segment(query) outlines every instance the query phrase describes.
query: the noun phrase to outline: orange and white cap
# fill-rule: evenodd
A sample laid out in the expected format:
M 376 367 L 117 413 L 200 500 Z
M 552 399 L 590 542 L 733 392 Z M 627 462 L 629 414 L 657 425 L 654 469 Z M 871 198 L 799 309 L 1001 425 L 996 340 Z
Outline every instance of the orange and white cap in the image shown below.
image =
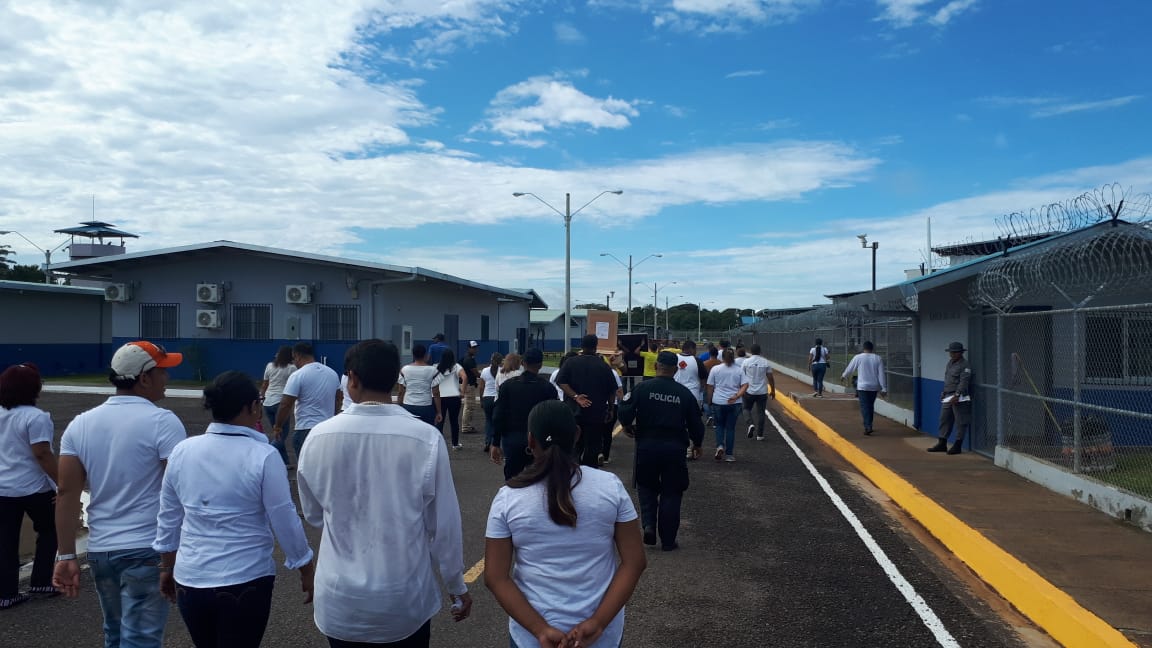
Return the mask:
M 118 377 L 129 378 L 135 378 L 155 367 L 168 368 L 178 366 L 183 360 L 182 354 L 166 352 L 163 347 L 147 341 L 134 341 L 124 345 L 117 350 L 111 361 L 111 369 Z

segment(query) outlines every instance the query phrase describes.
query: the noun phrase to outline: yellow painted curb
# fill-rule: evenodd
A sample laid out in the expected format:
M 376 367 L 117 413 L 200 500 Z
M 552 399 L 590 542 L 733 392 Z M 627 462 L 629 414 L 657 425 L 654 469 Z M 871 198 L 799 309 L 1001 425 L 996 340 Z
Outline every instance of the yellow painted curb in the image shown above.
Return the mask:
M 1063 645 L 1070 648 L 1135 647 L 1123 634 L 1083 607 L 1067 594 L 1046 580 L 1026 565 L 926 496 L 908 482 L 834 431 L 790 397 L 777 400 L 787 412 L 809 428 L 825 443 L 834 449 L 922 525 L 980 577 L 1019 610 Z

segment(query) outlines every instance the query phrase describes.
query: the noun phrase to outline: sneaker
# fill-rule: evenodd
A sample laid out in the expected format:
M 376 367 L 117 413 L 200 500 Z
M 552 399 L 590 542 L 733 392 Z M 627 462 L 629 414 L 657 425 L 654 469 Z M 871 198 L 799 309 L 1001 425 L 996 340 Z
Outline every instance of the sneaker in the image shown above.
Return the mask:
M 763 441 L 765 437 L 763 436 L 756 436 L 756 441 Z
M 734 455 L 727 455 L 724 459 L 724 461 L 729 463 L 737 461 Z
M 603 465 L 607 462 L 605 457 L 603 453 L 601 453 L 597 455 L 597 464 L 599 465 Z
M 754 435 L 756 429 L 754 424 L 750 424 L 747 429 L 747 438 L 751 439 Z
M 601 462 L 602 465 L 609 465 L 610 463 L 610 457 L 605 456 Z
M 723 446 L 717 446 L 714 457 L 718 461 L 724 459 L 725 450 Z
M 461 444 L 455 444 L 451 447 L 453 447 L 453 449 L 458 451 L 463 449 L 465 447 Z
M 695 457 L 691 448 L 689 448 L 686 453 L 686 459 L 689 460 L 693 460 L 696 458 Z
M 651 527 L 645 527 L 643 530 L 643 542 L 645 545 L 654 546 L 657 542 L 657 537 L 656 530 Z
M 865 428 L 863 433 L 867 436 L 870 436 L 873 432 L 872 428 Z
M 706 426 L 714 426 L 714 417 L 709 415 L 706 421 Z
M 673 551 L 679 549 L 678 543 L 674 541 L 671 545 L 662 545 L 662 551 Z
M 820 392 L 814 392 L 809 396 L 814 397 L 818 397 L 820 396 Z

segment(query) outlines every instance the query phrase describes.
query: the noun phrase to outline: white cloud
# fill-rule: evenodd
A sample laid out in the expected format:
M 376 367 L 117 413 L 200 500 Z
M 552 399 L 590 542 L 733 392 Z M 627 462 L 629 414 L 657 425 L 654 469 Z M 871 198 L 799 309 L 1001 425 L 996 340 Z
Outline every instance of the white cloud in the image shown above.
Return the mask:
M 807 11 L 819 6 L 819 0 L 672 0 L 659 3 L 648 3 L 654 14 L 654 26 L 679 31 L 694 31 L 702 33 L 712 33 L 738 31 L 749 25 L 779 23 L 794 20 Z
M 1098 111 L 1121 107 L 1129 104 L 1141 98 L 1141 94 L 1125 96 L 1102 100 L 1085 102 L 1061 103 L 1043 107 L 1036 110 L 1032 113 L 1032 117 L 1043 118 L 1056 116 L 1079 112 Z
M 586 42 L 586 37 L 579 29 L 572 24 L 567 22 L 556 22 L 553 27 L 556 40 L 561 43 L 574 44 L 582 44 Z
M 1143 95 L 1129 95 L 1120 97 L 1091 101 L 1073 101 L 1066 98 L 1053 96 L 1016 97 L 1010 96 L 993 96 L 983 97 L 977 100 L 985 104 L 1000 107 L 1008 107 L 1025 106 L 1034 108 L 1029 115 L 1034 118 L 1045 118 L 1080 112 L 1093 112 L 1122 107 L 1142 99 Z
M 942 3 L 938 0 L 876 0 L 883 11 L 879 19 L 885 21 L 898 28 L 909 27 L 919 23 L 925 22 L 937 27 L 944 27 L 957 16 L 973 8 L 978 4 L 978 0 L 949 0 Z
M 631 125 L 630 118 L 638 116 L 637 102 L 610 97 L 598 98 L 587 95 L 574 87 L 570 81 L 558 76 L 537 76 L 498 91 L 487 110 L 487 119 L 482 128 L 507 136 L 517 143 L 526 136 L 538 136 L 549 130 L 578 127 L 596 130 L 603 128 L 622 129 Z
M 731 79 L 736 78 L 751 77 L 764 75 L 766 71 L 762 69 L 750 69 L 748 70 L 741 70 L 732 72 L 725 75 L 725 78 Z

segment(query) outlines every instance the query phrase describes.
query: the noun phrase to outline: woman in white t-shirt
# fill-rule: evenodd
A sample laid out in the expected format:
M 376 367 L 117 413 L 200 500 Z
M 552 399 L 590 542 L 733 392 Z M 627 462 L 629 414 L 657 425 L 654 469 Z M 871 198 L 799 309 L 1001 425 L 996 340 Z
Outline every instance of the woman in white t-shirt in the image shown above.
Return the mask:
M 535 463 L 501 487 L 492 504 L 487 522 L 484 581 L 508 615 L 512 647 L 523 648 L 556 644 L 567 640 L 585 648 L 621 646 L 624 626 L 624 608 L 647 564 L 636 512 L 625 487 L 613 473 L 580 466 L 574 448 L 580 432 L 570 408 L 562 402 L 547 400 L 535 406 L 528 417 L 529 447 Z M 535 634 L 526 628 L 545 628 Z
M 8 367 L 0 376 L 0 565 L 0 610 L 4 610 L 29 600 L 30 596 L 54 596 L 59 593 L 52 585 L 52 574 L 57 546 L 54 499 L 56 495 L 57 459 L 53 451 L 54 426 L 49 414 L 36 406 L 42 383 L 40 372 L 35 364 L 25 363 Z M 36 549 L 28 595 L 19 592 L 19 541 L 21 527 L 25 514 L 31 519 L 37 534 Z
M 714 366 L 709 373 L 706 383 L 708 398 L 715 420 L 716 450 L 714 459 L 735 462 L 734 450 L 735 428 L 742 406 L 742 398 L 748 389 L 749 379 L 735 363 L 734 351 L 729 348 L 724 350 L 721 364 Z
M 462 403 L 461 394 L 461 385 L 467 380 L 467 376 L 461 365 L 457 363 L 454 352 L 450 349 L 445 349 L 442 353 L 440 362 L 436 365 L 437 375 L 433 382 L 433 393 L 439 397 L 443 417 L 449 421 L 451 433 L 451 442 L 453 449 L 460 451 L 463 447 L 460 441 L 460 416 Z
M 398 398 L 404 409 L 430 425 L 436 426 L 442 421 L 441 406 L 439 395 L 433 392 L 433 384 L 438 374 L 437 368 L 428 364 L 426 360 L 427 349 L 424 345 L 418 344 L 413 347 L 413 362 L 402 368 L 398 379 L 399 393 Z
M 284 388 L 289 376 L 296 370 L 292 356 L 292 347 L 288 345 L 282 345 L 278 350 L 273 360 L 266 365 L 260 390 L 260 394 L 263 401 L 263 410 L 269 421 L 269 432 L 275 424 L 280 402 L 282 398 Z M 276 438 L 271 440 L 286 465 L 290 463 L 285 443 L 283 439 Z M 284 430 L 294 430 L 291 412 L 285 423 Z
M 479 378 L 479 387 L 481 395 L 481 403 L 485 418 L 485 438 L 483 450 L 487 455 L 489 451 L 494 437 L 494 426 L 493 419 L 494 405 L 498 390 L 496 379 L 504 358 L 500 352 L 494 352 L 490 358 L 490 365 L 481 371 Z

